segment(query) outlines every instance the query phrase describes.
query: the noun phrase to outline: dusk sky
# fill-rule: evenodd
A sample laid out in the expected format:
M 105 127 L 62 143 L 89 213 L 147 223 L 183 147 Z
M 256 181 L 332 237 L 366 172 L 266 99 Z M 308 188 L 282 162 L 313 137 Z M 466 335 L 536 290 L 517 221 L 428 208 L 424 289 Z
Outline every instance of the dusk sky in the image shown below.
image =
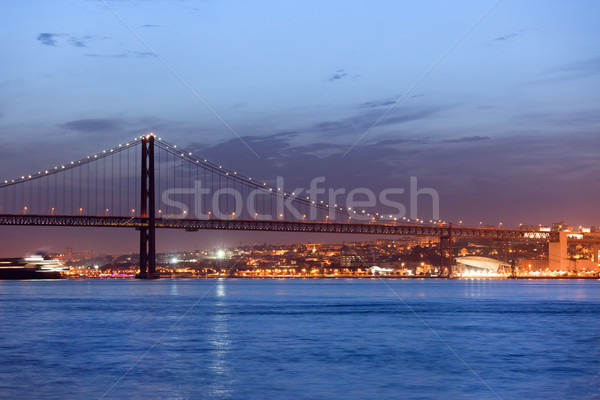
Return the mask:
M 60 1 L 4 2 L 0 16 L 2 56 L 0 67 L 0 172 L 4 180 L 84 157 L 149 132 L 225 166 L 268 181 L 283 175 L 292 186 L 307 185 L 313 177 L 326 176 L 328 188 L 408 188 L 411 175 L 419 178 L 419 185 L 439 191 L 441 219 L 468 224 L 546 224 L 564 220 L 575 226 L 600 225 L 600 168 L 600 3 L 596 1 L 358 1 L 265 1 L 243 2 L 193 1 Z M 118 253 L 137 248 L 135 230 L 112 234 L 110 228 L 98 230 L 0 227 L 3 240 L 0 253 L 20 253 L 37 249 L 60 250 L 67 246 Z M 270 237 L 247 233 L 159 233 L 159 251 L 269 241 Z M 322 236 L 301 236 L 302 241 L 324 240 Z M 336 241 L 355 239 L 345 235 Z

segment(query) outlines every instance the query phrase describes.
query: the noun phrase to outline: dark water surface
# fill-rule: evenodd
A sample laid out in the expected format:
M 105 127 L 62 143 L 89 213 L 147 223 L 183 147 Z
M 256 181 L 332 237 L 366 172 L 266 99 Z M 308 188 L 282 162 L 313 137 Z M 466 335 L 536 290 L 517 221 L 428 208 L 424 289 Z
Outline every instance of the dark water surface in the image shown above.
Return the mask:
M 162 280 L 149 282 L 130 280 L 0 281 L 0 399 L 98 399 L 378 399 L 383 398 L 434 399 L 586 399 L 600 397 L 600 281 L 563 280 L 542 281 L 444 280 Z

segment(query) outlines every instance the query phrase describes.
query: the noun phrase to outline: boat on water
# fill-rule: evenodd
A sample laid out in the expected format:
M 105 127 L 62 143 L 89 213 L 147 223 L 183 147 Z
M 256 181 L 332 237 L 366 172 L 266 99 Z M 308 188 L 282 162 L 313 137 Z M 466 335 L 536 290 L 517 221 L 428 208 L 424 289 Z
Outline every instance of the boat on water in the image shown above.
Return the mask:
M 54 260 L 42 255 L 36 255 L 23 258 L 4 258 L 0 259 L 0 279 L 14 279 L 18 280 L 25 279 L 62 279 L 62 272 L 67 272 L 69 268 L 61 264 L 59 260 Z

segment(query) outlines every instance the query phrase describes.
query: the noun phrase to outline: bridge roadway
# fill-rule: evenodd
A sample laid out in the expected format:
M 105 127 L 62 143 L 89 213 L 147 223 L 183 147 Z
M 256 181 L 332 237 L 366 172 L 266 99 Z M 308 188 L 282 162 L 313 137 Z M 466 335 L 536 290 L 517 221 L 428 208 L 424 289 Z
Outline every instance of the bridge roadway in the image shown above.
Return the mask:
M 370 234 L 405 236 L 425 236 L 452 237 L 511 240 L 559 241 L 559 232 L 545 232 L 533 230 L 463 227 L 446 224 L 434 225 L 387 223 L 369 223 L 305 222 L 248 220 L 190 219 L 177 219 L 155 218 L 155 228 L 176 229 L 184 229 L 189 231 L 206 230 L 266 231 L 293 232 Z M 42 215 L 0 214 L 0 225 L 23 226 L 53 226 L 143 228 L 148 227 L 148 219 L 142 217 Z

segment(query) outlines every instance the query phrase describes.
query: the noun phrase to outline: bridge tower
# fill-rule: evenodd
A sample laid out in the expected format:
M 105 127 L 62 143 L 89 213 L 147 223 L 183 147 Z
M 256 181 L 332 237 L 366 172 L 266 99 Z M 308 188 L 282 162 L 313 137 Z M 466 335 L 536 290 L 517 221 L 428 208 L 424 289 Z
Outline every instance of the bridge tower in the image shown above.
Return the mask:
M 144 224 L 140 228 L 140 257 L 139 262 L 140 266 L 140 270 L 136 278 L 143 279 L 155 279 L 159 277 L 155 265 L 156 258 L 155 251 L 155 177 L 154 154 L 154 135 L 150 134 L 142 137 L 141 148 L 142 152 L 141 159 L 141 178 L 140 215 Z

